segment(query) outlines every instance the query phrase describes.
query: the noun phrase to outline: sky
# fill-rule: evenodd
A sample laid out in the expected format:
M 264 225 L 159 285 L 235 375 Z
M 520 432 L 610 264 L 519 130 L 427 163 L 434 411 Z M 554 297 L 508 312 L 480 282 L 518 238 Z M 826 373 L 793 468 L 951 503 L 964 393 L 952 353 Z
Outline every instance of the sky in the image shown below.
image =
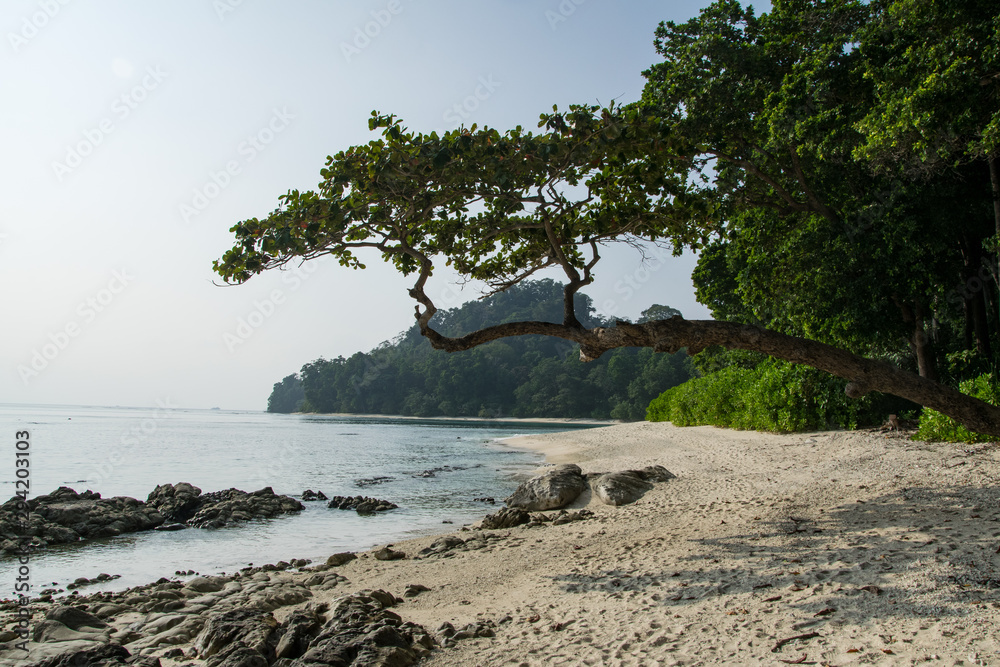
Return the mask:
M 414 131 L 448 130 L 463 125 L 536 128 L 539 114 L 568 104 L 635 101 L 643 88 L 642 71 L 657 60 L 652 35 L 660 20 L 687 20 L 705 3 L 595 0 L 414 1 L 116 0 L 5 0 L 0 15 L 0 80 L 3 159 L 0 163 L 0 314 L 0 402 L 240 409 L 263 410 L 272 385 L 309 361 L 366 351 L 413 325 L 413 302 L 407 295 L 408 281 L 374 255 L 360 272 L 321 259 L 285 272 L 269 272 L 239 286 L 222 286 L 210 267 L 233 243 L 229 228 L 242 219 L 267 216 L 287 189 L 314 189 L 327 156 L 377 137 L 366 128 L 372 110 L 396 114 Z M 643 264 L 635 250 L 618 246 L 605 252 L 593 285 L 586 289 L 602 314 L 635 318 L 653 302 L 673 306 L 691 320 L 710 316 L 694 297 L 691 255 Z M 453 307 L 480 295 L 443 271 L 427 288 L 438 307 Z

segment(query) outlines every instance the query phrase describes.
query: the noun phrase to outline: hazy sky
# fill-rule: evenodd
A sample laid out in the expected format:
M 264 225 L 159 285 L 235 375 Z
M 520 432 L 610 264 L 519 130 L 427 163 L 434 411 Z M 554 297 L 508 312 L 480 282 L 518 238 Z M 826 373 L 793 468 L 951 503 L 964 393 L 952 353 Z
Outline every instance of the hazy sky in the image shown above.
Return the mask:
M 659 20 L 689 18 L 706 2 L 575 0 L 414 1 L 116 0 L 4 0 L 0 16 L 4 37 L 0 55 L 3 214 L 0 218 L 0 402 L 150 406 L 167 401 L 178 407 L 263 409 L 272 384 L 317 357 L 347 356 L 390 338 L 413 323 L 407 281 L 373 256 L 363 272 L 320 261 L 293 273 L 263 275 L 239 287 L 217 287 L 210 263 L 231 246 L 230 228 L 236 221 L 269 213 L 286 190 L 314 188 L 327 155 L 374 138 L 366 126 L 372 109 L 398 114 L 412 130 L 443 130 L 474 122 L 503 130 L 519 124 L 534 130 L 539 114 L 556 105 L 636 100 L 643 86 L 641 71 L 656 61 L 652 34 Z M 635 253 L 624 248 L 609 252 L 588 292 L 601 309 L 633 318 L 654 302 L 678 307 L 689 319 L 709 316 L 695 301 L 690 281 L 693 258 L 669 258 L 662 267 L 642 268 Z M 427 291 L 444 308 L 478 296 L 451 289 L 443 273 Z

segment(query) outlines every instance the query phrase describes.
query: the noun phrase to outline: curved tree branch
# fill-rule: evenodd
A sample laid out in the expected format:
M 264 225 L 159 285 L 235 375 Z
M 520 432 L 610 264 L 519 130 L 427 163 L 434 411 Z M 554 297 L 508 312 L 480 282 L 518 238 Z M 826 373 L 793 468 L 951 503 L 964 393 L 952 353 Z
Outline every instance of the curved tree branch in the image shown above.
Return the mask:
M 1000 407 L 991 405 L 948 387 L 899 369 L 885 362 L 868 359 L 820 342 L 787 335 L 752 325 L 710 320 L 687 320 L 676 317 L 640 324 L 617 322 L 615 327 L 580 328 L 545 322 L 514 322 L 490 327 L 456 338 L 443 336 L 424 323 L 420 325 L 421 332 L 435 348 L 451 352 L 466 350 L 503 337 L 527 335 L 546 335 L 574 341 L 581 345 L 581 361 L 597 360 L 605 351 L 621 347 L 649 347 L 658 352 L 672 353 L 686 347 L 692 355 L 709 346 L 758 351 L 779 359 L 810 366 L 848 380 L 846 392 L 849 397 L 858 398 L 872 391 L 895 395 L 941 412 L 977 432 L 1000 437 Z

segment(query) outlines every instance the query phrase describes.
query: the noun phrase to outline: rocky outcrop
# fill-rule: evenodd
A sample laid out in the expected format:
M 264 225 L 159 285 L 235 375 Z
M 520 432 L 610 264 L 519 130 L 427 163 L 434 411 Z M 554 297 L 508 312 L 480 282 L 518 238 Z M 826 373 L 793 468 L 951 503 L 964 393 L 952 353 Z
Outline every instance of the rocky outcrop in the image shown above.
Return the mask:
M 34 547 L 77 542 L 83 540 L 107 537 L 153 529 L 175 530 L 187 527 L 217 527 L 258 518 L 269 518 L 304 509 L 301 503 L 289 497 L 276 495 L 270 487 L 250 493 L 235 489 L 204 494 L 195 486 L 186 483 L 158 485 L 144 502 L 128 497 L 101 498 L 101 494 L 90 491 L 79 493 L 69 487 L 61 487 L 52 493 L 28 500 L 29 521 L 26 527 L 20 524 L 23 514 L 17 510 L 22 501 L 15 497 L 0 507 L 0 551 L 13 552 L 18 548 L 18 540 L 29 538 Z
M 234 488 L 202 495 L 200 508 L 186 523 L 191 526 L 205 528 L 219 528 L 230 524 L 263 518 L 273 518 L 282 514 L 297 512 L 303 510 L 304 506 L 298 501 L 290 497 L 275 494 L 270 486 L 260 490 L 249 493 Z
M 676 477 L 662 466 L 656 465 L 637 470 L 630 470 L 597 475 L 590 483 L 593 492 L 603 503 L 614 506 L 619 506 L 632 503 L 639 499 L 648 491 L 653 488 L 652 482 L 664 482 Z
M 328 504 L 329 508 L 348 510 L 355 510 L 361 514 L 368 514 L 385 511 L 398 508 L 397 505 L 388 501 L 379 499 L 360 496 L 349 497 L 347 496 L 334 496 Z
M 15 497 L 0 507 L 0 549 L 6 552 L 16 551 L 18 538 L 29 537 L 34 547 L 77 542 L 81 540 L 116 536 L 122 534 L 151 529 L 163 522 L 163 517 L 157 510 L 133 498 L 119 497 L 104 499 L 100 494 L 89 491 L 78 493 L 69 487 L 61 487 L 50 494 L 38 496 L 27 501 L 29 512 L 29 523 L 23 527 L 20 522 L 24 512 L 17 512 L 21 500 Z
M 315 491 L 315 492 L 309 489 L 302 493 L 301 497 L 302 501 L 325 501 L 329 500 L 327 496 L 321 491 Z
M 640 498 L 649 490 L 653 488 L 652 484 L 644 480 L 632 471 L 623 471 L 603 474 L 591 483 L 592 492 L 605 504 L 617 506 L 633 503 Z
M 556 466 L 530 479 L 518 486 L 514 493 L 504 501 L 508 506 L 528 511 L 539 511 L 562 508 L 572 502 L 588 487 L 580 467 L 574 464 L 565 464 Z
M 516 508 L 509 507 L 504 508 L 493 514 L 488 515 L 482 520 L 481 527 L 487 530 L 494 530 L 510 528 L 527 523 L 531 520 L 530 514 L 523 510 Z

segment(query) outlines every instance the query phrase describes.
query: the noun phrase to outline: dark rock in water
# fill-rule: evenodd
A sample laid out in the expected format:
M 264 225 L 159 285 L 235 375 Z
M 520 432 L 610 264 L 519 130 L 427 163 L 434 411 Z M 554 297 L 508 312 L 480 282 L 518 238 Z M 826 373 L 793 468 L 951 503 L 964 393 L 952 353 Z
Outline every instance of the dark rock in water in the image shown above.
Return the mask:
M 177 531 L 186 529 L 189 527 L 185 524 L 181 523 L 172 523 L 168 524 L 164 524 L 156 527 L 154 530 L 161 531 Z
M 513 494 L 505 500 L 508 506 L 530 511 L 537 511 L 560 508 L 572 502 L 586 489 L 587 485 L 580 467 L 574 464 L 563 464 L 555 467 L 534 477 L 519 485 Z
M 108 537 L 150 529 L 162 523 L 164 518 L 156 510 L 133 498 L 119 497 L 104 499 L 97 493 L 89 491 L 78 493 L 69 487 L 61 487 L 52 493 L 35 497 L 26 502 L 16 497 L 0 506 L 0 551 L 12 553 L 16 551 L 19 538 L 30 538 L 32 546 L 37 547 L 53 544 L 73 543 L 85 539 Z M 29 513 L 28 526 L 22 526 L 23 507 L 26 503 Z
M 440 472 L 451 472 L 467 470 L 470 467 L 445 465 L 445 466 L 438 467 L 426 470 L 412 475 L 413 478 L 431 478 L 436 477 L 436 474 Z M 477 464 L 471 468 L 480 468 L 482 464 Z
M 643 496 L 645 492 L 653 488 L 653 484 L 646 481 L 634 471 L 623 471 L 601 475 L 591 484 L 593 492 L 603 503 L 615 506 L 629 504 L 634 502 Z
M 29 537 L 33 547 L 75 542 L 86 539 L 109 537 L 151 529 L 176 530 L 185 526 L 214 527 L 260 518 L 267 518 L 304 509 L 300 502 L 286 496 L 277 496 L 270 487 L 250 493 L 234 489 L 206 494 L 196 487 L 186 483 L 158 485 L 145 502 L 126 497 L 102 499 L 99 493 L 88 491 L 79 493 L 67 487 L 61 487 L 52 493 L 27 500 L 30 519 L 26 528 L 20 522 L 25 501 L 15 497 L 0 507 L 0 552 L 16 552 L 19 538 Z
M 496 503 L 495 498 L 491 497 L 481 497 L 472 499 L 475 502 L 482 502 L 487 503 L 492 505 Z
M 185 482 L 174 485 L 170 484 L 159 485 L 147 497 L 146 504 L 156 509 L 163 517 L 165 523 L 183 523 L 196 514 L 201 504 L 201 489 Z
M 360 496 L 349 497 L 345 496 L 334 496 L 328 504 L 329 508 L 348 510 L 356 510 L 360 513 L 371 513 L 385 511 L 399 507 L 389 501 Z
M 504 508 L 493 514 L 488 515 L 483 519 L 481 524 L 483 529 L 494 530 L 510 528 L 520 525 L 526 524 L 530 521 L 530 517 L 529 513 L 521 509 L 508 507 L 510 508 Z
M 311 490 L 307 490 L 302 493 L 301 497 L 302 501 L 324 501 L 328 500 L 328 497 L 320 491 L 315 492 Z
M 219 528 L 234 523 L 263 518 L 271 518 L 287 513 L 291 513 L 303 510 L 304 506 L 298 501 L 287 496 L 277 496 L 269 486 L 260 490 L 249 493 L 233 488 L 227 490 L 204 494 L 198 512 L 186 522 L 192 527 Z
M 391 481 L 395 478 L 388 476 L 375 476 L 370 478 L 363 478 L 355 480 L 354 484 L 360 488 L 376 485 Z

